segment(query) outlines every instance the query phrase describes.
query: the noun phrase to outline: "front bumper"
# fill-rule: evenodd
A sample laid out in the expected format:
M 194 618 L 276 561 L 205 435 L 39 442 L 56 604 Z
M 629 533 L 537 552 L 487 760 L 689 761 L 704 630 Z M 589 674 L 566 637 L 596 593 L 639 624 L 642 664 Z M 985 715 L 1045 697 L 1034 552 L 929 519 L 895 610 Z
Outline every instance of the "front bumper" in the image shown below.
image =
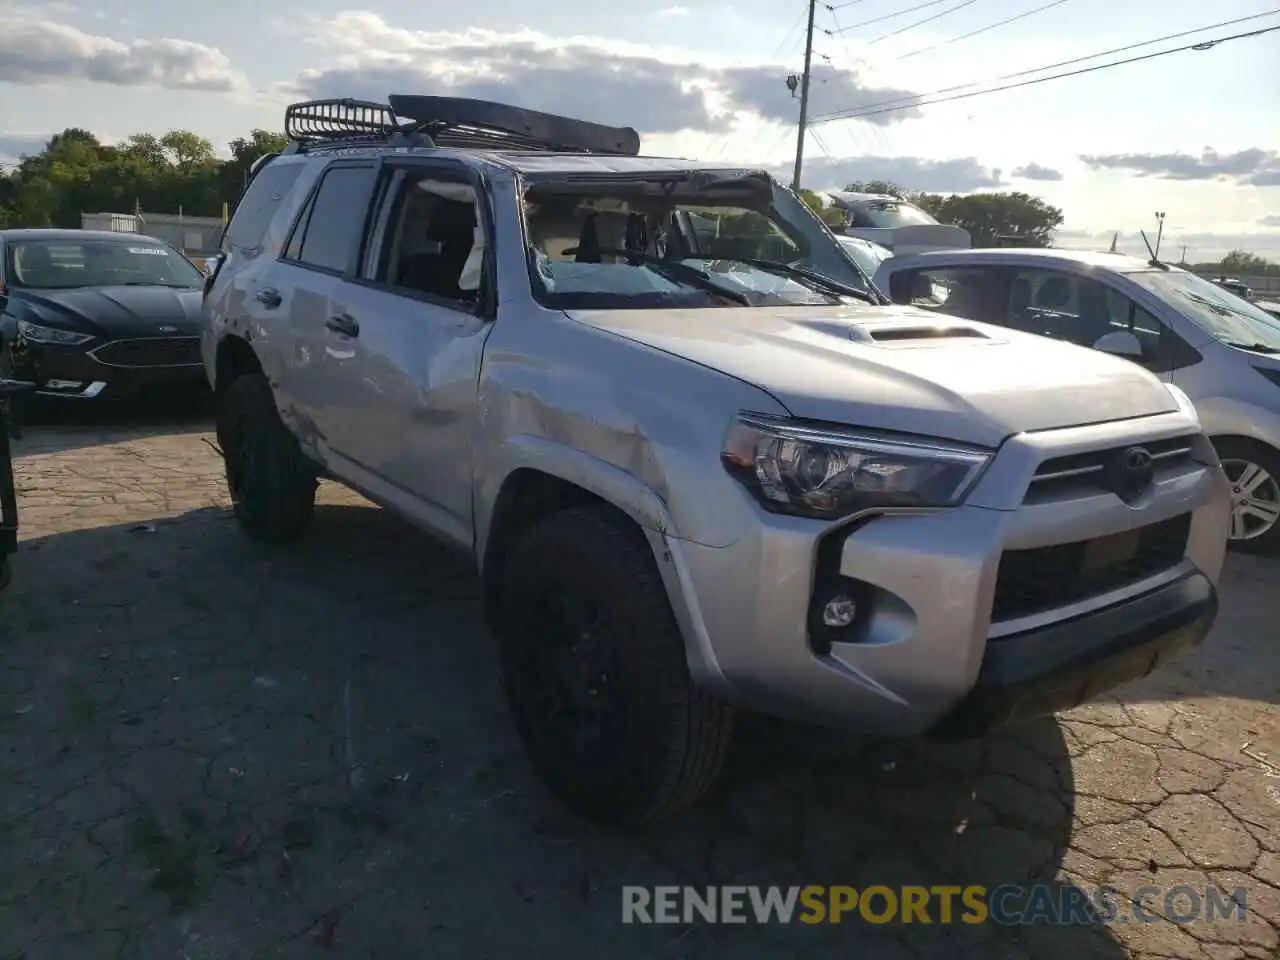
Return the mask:
M 1165 656 L 1204 638 L 1216 614 L 1215 587 L 1225 554 L 1229 491 L 1208 440 L 1196 434 L 1190 459 L 1161 468 L 1149 493 L 1130 505 L 1110 493 L 1077 489 L 1032 495 L 1031 480 L 1042 463 L 1087 451 L 1187 435 L 1197 427 L 1182 414 L 1014 437 L 1001 450 L 964 506 L 946 511 L 878 516 L 836 528 L 758 510 L 752 530 L 731 546 L 714 549 L 667 537 L 672 604 L 690 643 L 689 665 L 696 679 L 725 698 L 766 713 L 886 736 L 912 736 L 933 730 L 968 736 L 1010 720 L 1060 709 L 1142 673 Z M 1058 545 L 1174 524 L 1182 537 L 1169 561 L 1083 595 L 1060 592 L 1062 600 L 1030 610 L 997 602 L 1013 573 L 1000 561 L 1015 550 L 1014 560 Z M 824 635 L 815 615 L 827 589 L 851 588 L 860 614 L 844 633 Z
M 77 400 L 128 398 L 152 388 L 192 386 L 205 383 L 203 366 L 198 357 L 198 342 L 195 361 L 190 361 L 180 356 L 168 357 L 155 347 L 172 349 L 172 345 L 194 343 L 196 338 L 179 338 L 149 338 L 124 341 L 93 342 L 76 346 L 27 343 L 27 352 L 42 385 L 36 395 Z M 141 343 L 146 351 L 133 359 L 120 347 Z

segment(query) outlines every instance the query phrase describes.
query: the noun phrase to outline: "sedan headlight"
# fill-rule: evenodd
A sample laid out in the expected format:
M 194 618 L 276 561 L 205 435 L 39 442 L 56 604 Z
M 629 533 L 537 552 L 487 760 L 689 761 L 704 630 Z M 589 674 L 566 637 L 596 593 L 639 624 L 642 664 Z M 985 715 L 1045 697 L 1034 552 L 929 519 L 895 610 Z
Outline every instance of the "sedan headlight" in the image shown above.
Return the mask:
M 864 510 L 885 507 L 944 507 L 958 503 L 972 486 L 991 457 L 988 451 L 808 427 L 788 420 L 743 413 L 730 428 L 722 457 L 725 467 L 757 496 L 770 511 L 833 520 Z
M 93 339 L 93 335 L 83 333 L 38 325 L 22 319 L 18 325 L 18 330 L 21 337 L 30 342 L 35 343 L 69 346 L 81 344 Z

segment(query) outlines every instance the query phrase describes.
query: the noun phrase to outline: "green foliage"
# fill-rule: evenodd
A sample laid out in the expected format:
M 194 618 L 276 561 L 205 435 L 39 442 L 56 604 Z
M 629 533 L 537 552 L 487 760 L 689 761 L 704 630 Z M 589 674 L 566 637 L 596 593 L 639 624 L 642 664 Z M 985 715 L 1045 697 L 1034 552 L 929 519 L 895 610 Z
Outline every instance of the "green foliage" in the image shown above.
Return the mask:
M 242 189 L 249 165 L 263 153 L 280 151 L 287 142 L 283 135 L 259 129 L 229 143 L 231 159 L 220 159 L 209 141 L 187 130 L 172 130 L 160 136 L 148 133 L 136 133 L 118 145 L 104 145 L 88 130 L 70 128 L 52 137 L 40 153 L 23 158 L 17 166 L 0 175 L 0 227 L 80 227 L 81 212 L 131 213 L 137 209 L 171 213 L 181 210 L 191 216 L 221 216 L 224 202 L 234 204 Z
M 889 181 L 875 180 L 867 182 L 855 182 L 846 186 L 846 191 L 890 195 L 915 204 L 942 223 L 960 226 L 970 233 L 974 247 L 990 247 L 1014 243 L 1021 246 L 1047 247 L 1051 245 L 1053 231 L 1063 223 L 1063 212 L 1040 199 L 1021 192 L 995 192 L 943 195 L 909 191 Z
M 811 209 L 830 227 L 838 229 L 843 227 L 843 214 L 841 210 L 832 205 L 828 205 L 816 192 L 804 189 L 799 189 L 797 196 Z

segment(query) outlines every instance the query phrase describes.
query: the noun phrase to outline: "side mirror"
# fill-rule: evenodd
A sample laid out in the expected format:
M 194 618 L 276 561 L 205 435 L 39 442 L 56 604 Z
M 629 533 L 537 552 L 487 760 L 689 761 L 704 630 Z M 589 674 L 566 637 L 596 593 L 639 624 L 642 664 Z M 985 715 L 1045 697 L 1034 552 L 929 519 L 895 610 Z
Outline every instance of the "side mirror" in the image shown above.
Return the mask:
M 1140 340 L 1132 332 L 1120 330 L 1108 333 L 1097 340 L 1093 345 L 1094 349 L 1131 360 L 1139 360 L 1144 358 L 1145 354 Z

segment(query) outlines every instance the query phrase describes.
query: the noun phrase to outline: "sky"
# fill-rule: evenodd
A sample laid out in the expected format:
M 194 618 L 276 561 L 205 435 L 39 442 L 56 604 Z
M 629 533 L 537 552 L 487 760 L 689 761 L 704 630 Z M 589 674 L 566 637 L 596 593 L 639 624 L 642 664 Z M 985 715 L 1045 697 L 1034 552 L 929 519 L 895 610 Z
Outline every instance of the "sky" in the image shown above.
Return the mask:
M 469 94 L 636 128 L 648 153 L 766 166 L 789 183 L 800 107 L 785 80 L 803 69 L 806 0 L 599 0 L 589 6 L 557 0 L 475 0 L 454 4 L 401 0 L 316 0 L 267 6 L 242 0 L 202 4 L 152 0 L 49 0 L 40 4 L 0 0 L 0 163 L 39 149 L 50 134 L 71 126 L 86 127 L 109 143 L 135 133 L 189 128 L 221 148 L 253 127 L 280 129 L 284 104 L 317 95 L 380 99 L 391 93 Z M 1061 246 L 1105 248 L 1118 231 L 1121 249 L 1141 252 L 1140 228 L 1152 235 L 1158 210 L 1166 214 L 1162 252 L 1205 261 L 1242 247 L 1280 263 L 1280 32 L 997 92 L 999 86 L 1280 24 L 1278 0 L 1118 0 L 834 0 L 816 5 L 810 114 L 802 185 L 820 191 L 878 177 L 926 191 L 1018 190 L 1041 197 L 1064 211 Z M 1240 18 L 1255 19 L 1049 70 L 1041 68 Z M 983 29 L 1024 12 L 1030 14 L 1004 26 Z

